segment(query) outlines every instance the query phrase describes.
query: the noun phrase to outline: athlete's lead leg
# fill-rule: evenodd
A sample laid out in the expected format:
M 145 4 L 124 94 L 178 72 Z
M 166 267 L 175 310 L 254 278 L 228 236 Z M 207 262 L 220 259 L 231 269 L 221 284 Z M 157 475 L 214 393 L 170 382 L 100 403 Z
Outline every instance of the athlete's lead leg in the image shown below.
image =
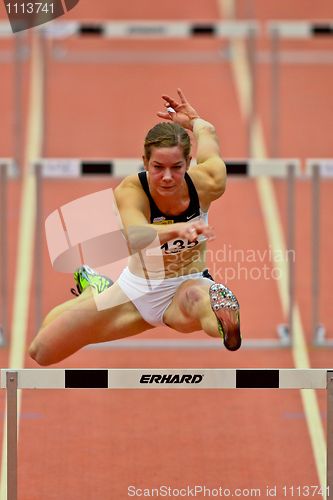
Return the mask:
M 168 326 L 184 333 L 203 329 L 209 335 L 213 337 L 222 337 L 225 347 L 229 350 L 237 350 L 241 345 L 241 341 L 239 311 L 239 305 L 237 300 L 230 290 L 223 285 L 213 283 L 206 280 L 198 279 L 185 281 L 178 289 L 172 302 L 164 314 L 164 321 Z

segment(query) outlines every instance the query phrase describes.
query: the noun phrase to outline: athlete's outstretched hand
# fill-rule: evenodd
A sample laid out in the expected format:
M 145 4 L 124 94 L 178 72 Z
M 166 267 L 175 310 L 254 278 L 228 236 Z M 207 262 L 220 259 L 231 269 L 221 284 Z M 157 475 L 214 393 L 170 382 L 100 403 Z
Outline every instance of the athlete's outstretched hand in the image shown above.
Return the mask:
M 195 241 L 198 236 L 201 235 L 205 236 L 209 240 L 215 239 L 215 232 L 213 227 L 209 225 L 202 221 L 194 221 L 196 222 L 179 223 L 174 225 L 177 226 L 178 237 L 185 239 L 187 239 L 191 242 Z
M 167 110 L 163 112 L 158 112 L 157 115 L 161 118 L 175 122 L 187 129 L 191 131 L 193 127 L 192 120 L 199 117 L 199 115 L 195 109 L 190 105 L 180 88 L 176 89 L 180 99 L 180 102 L 178 102 L 172 98 L 167 95 L 162 95 L 163 100 L 164 99 Z

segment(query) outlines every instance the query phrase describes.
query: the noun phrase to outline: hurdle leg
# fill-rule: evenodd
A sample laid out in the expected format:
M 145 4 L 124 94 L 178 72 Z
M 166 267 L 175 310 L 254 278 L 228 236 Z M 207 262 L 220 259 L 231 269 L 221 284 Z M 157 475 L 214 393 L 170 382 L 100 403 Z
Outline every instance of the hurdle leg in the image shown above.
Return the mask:
M 271 118 L 270 131 L 271 135 L 270 139 L 271 143 L 270 147 L 271 153 L 271 158 L 277 158 L 279 155 L 279 124 L 280 116 L 279 112 L 280 100 L 280 73 L 279 52 L 280 48 L 279 31 L 275 28 L 272 33 L 271 46 Z
M 6 375 L 7 401 L 7 500 L 17 500 L 17 396 L 18 376 L 18 372 L 7 372 Z
M 327 498 L 333 496 L 333 371 L 328 371 L 327 374 L 327 485 L 326 483 Z
M 295 276 L 295 265 L 294 261 L 295 241 L 295 169 L 295 165 L 291 164 L 288 167 L 287 181 L 288 185 L 287 200 L 287 241 L 288 263 L 288 334 L 291 345 L 293 340 L 294 306 Z M 288 255 L 290 251 L 291 255 Z
M 253 159 L 254 155 L 254 148 L 253 144 L 254 138 L 254 133 L 256 113 L 256 51 L 256 32 L 253 28 L 249 30 L 247 41 L 247 49 L 250 72 L 250 93 L 251 91 L 250 105 L 247 128 L 248 127 L 247 134 L 248 132 L 248 157 Z
M 43 233 L 42 229 L 44 224 L 42 206 L 42 165 L 38 162 L 35 166 L 36 194 L 36 220 L 35 243 L 34 251 L 35 265 L 35 288 L 34 292 L 35 296 L 35 331 L 38 331 L 42 322 L 42 298 L 43 276 L 43 261 L 42 257 L 43 243 Z
M 320 272 L 320 251 L 319 253 L 320 245 L 320 165 L 313 165 L 312 182 L 312 332 L 314 345 L 322 345 L 325 341 L 325 330 L 323 326 L 319 324 L 319 316 Z
M 6 337 L 8 334 L 8 316 L 7 283 L 8 281 L 7 276 L 8 272 L 7 268 L 8 266 L 7 257 L 8 253 L 7 244 L 7 186 L 8 166 L 5 164 L 0 164 L 0 263 L 1 267 L 0 274 L 1 283 L 0 286 L 1 302 L 0 319 L 0 347 L 6 346 Z

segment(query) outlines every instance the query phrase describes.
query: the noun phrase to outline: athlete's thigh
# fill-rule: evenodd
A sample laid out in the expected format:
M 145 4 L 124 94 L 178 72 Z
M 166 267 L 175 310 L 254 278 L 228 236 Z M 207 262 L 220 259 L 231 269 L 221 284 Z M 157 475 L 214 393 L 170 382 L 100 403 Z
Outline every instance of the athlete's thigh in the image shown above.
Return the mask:
M 67 357 L 86 345 L 96 343 L 119 339 L 135 335 L 153 327 L 144 320 L 133 304 L 129 301 L 101 310 L 97 310 L 96 304 L 92 294 L 82 300 L 72 301 L 69 307 L 51 323 L 42 328 L 33 341 L 29 353 L 41 364 L 49 364 L 57 362 Z

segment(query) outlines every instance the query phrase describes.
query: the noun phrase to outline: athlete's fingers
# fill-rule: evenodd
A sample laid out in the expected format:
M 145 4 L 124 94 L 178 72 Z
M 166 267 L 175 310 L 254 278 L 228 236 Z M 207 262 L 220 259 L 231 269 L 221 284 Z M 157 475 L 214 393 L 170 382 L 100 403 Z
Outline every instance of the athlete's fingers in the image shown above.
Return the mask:
M 192 226 L 187 229 L 187 239 L 191 242 L 195 240 L 198 236 L 198 233 L 195 227 Z
M 207 231 L 207 233 L 205 233 L 205 237 L 206 236 L 208 240 L 214 240 L 216 237 L 213 231 Z
M 215 239 L 215 234 L 214 229 L 212 226 L 208 226 L 202 223 L 204 225 L 200 228 L 197 228 L 197 232 L 204 235 L 205 236 L 209 239 Z
M 157 112 L 157 116 L 164 119 L 168 120 L 172 120 L 171 113 L 165 112 Z
M 170 106 L 174 108 L 176 108 L 178 105 L 177 101 L 170 97 L 166 95 L 162 95 L 162 97 L 166 102 L 168 106 Z
M 212 226 L 207 225 L 204 221 L 200 220 L 195 222 L 194 222 L 190 225 L 192 226 L 201 231 L 201 232 L 204 231 L 213 229 Z
M 212 235 L 215 235 L 215 231 L 214 227 L 210 226 L 208 226 L 208 233 Z
M 187 102 L 187 101 L 185 97 L 185 96 L 180 88 L 177 88 L 177 92 L 180 98 L 182 104 L 188 103 Z
M 210 226 L 208 226 L 202 222 L 197 222 L 193 223 L 186 228 L 186 235 L 190 241 L 193 241 L 201 234 L 208 238 L 208 239 L 212 239 L 215 238 L 214 229 Z
M 208 226 L 202 222 L 194 222 L 182 230 L 179 234 L 180 237 L 188 239 L 189 242 L 193 242 L 197 239 L 199 235 L 201 235 L 205 236 L 208 240 L 212 240 L 215 239 L 214 229 L 210 226 Z

